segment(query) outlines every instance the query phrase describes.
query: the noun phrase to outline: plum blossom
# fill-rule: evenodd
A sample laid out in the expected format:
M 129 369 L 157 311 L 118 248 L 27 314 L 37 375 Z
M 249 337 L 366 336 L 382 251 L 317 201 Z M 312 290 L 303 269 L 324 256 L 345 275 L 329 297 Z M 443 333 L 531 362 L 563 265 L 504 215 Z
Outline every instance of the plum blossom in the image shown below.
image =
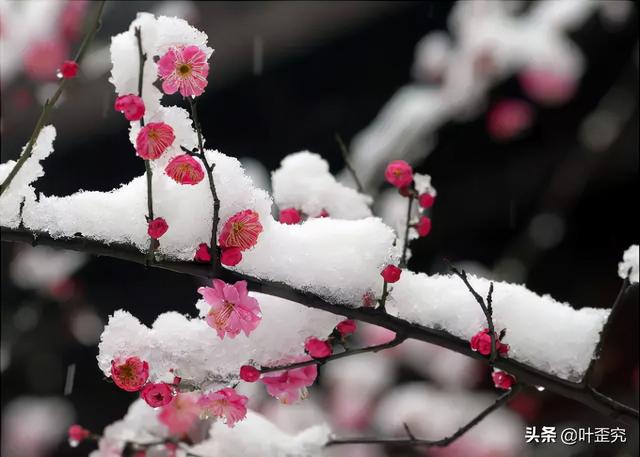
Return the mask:
M 219 237 L 219 245 L 224 248 L 236 247 L 241 250 L 245 250 L 254 246 L 257 242 L 258 237 L 262 231 L 262 226 L 259 221 L 259 216 L 257 212 L 249 209 L 239 212 L 230 217 L 226 222 Z
M 194 258 L 195 261 L 198 262 L 206 263 L 211 261 L 211 257 L 209 247 L 206 243 L 200 243 L 196 251 Z
M 240 249 L 235 247 L 229 248 L 223 248 L 221 251 L 220 261 L 223 265 L 230 266 L 234 266 L 238 264 L 242 259 L 242 254 Z
M 114 109 L 119 112 L 123 113 L 125 118 L 130 121 L 138 121 L 145 115 L 145 106 L 142 98 L 134 94 L 127 94 L 122 96 L 117 97 L 114 103 Z
M 496 388 L 508 390 L 514 385 L 516 381 L 514 377 L 508 373 L 501 370 L 495 370 L 492 374 L 492 379 Z
M 56 76 L 56 72 L 59 68 L 60 62 L 63 61 L 67 53 L 67 45 L 61 40 L 56 39 L 54 40 L 38 41 L 29 46 L 25 53 L 24 62 L 24 68 L 27 75 L 32 79 L 42 81 L 55 80 Z
M 149 221 L 148 224 L 148 235 L 153 239 L 157 240 L 166 233 L 169 227 L 165 219 L 160 217 Z
M 152 407 L 157 407 L 164 406 L 170 403 L 173 399 L 174 391 L 171 386 L 165 383 L 149 383 L 142 389 L 140 394 L 147 404 L 148 404 Z
M 243 381 L 248 382 L 254 382 L 260 379 L 261 373 L 258 369 L 250 365 L 243 365 L 240 369 L 240 377 Z
M 211 307 L 206 318 L 207 324 L 216 330 L 219 337 L 223 339 L 226 333 L 232 339 L 242 331 L 248 336 L 258 325 L 261 319 L 261 311 L 257 300 L 247 294 L 247 281 L 239 281 L 232 285 L 218 279 L 213 279 L 213 287 L 202 287 L 197 290 Z
M 169 49 L 166 54 L 161 57 L 158 62 L 158 75 L 163 79 L 162 86 L 163 91 L 167 94 L 173 94 L 178 91 L 183 97 L 198 96 L 202 94 L 207 84 L 207 78 L 209 71 L 209 66 L 205 52 L 196 46 L 192 45 L 184 47 L 174 47 Z
M 188 393 L 177 393 L 173 400 L 168 404 L 163 406 L 158 416 L 159 421 L 164 424 L 172 435 L 181 436 L 188 432 L 196 420 L 198 420 L 201 412 L 201 408 L 198 404 L 199 395 L 195 393 L 186 392 Z
M 199 162 L 188 154 L 183 154 L 175 157 L 169 162 L 165 168 L 165 173 L 175 181 L 180 184 L 196 185 L 204 179 L 204 172 Z
M 307 397 L 308 393 L 306 388 L 313 384 L 317 376 L 317 366 L 314 364 L 306 366 L 287 370 L 268 376 L 263 376 L 260 381 L 265 384 L 268 393 L 278 399 L 285 404 L 291 404 Z M 301 357 L 293 361 L 297 362 L 308 360 L 308 359 Z
M 69 426 L 68 432 L 68 436 L 69 444 L 73 447 L 77 446 L 81 442 L 87 438 L 91 435 L 90 431 L 77 424 Z
M 435 196 L 430 193 L 424 193 L 420 195 L 419 194 L 418 200 L 420 207 L 424 208 L 428 208 L 432 207 L 435 201 Z
M 343 337 L 352 334 L 356 331 L 357 327 L 356 323 L 354 320 L 350 319 L 346 319 L 339 323 L 336 327 L 336 329 Z
M 331 345 L 325 340 L 321 340 L 315 337 L 311 337 L 306 340 L 305 345 L 305 350 L 311 357 L 316 358 L 325 358 L 330 356 L 333 351 Z
M 397 282 L 400 278 L 402 270 L 394 265 L 388 265 L 382 270 L 381 275 L 386 283 L 393 283 Z
M 400 189 L 407 187 L 413 182 L 413 171 L 410 165 L 405 160 L 396 160 L 389 163 L 385 171 L 385 179 L 394 186 Z
M 531 126 L 533 119 L 533 109 L 528 103 L 517 99 L 507 99 L 499 102 L 492 106 L 487 115 L 487 129 L 490 136 L 499 141 L 505 141 L 519 136 Z
M 79 69 L 79 66 L 77 62 L 73 60 L 65 60 L 60 67 L 58 75 L 62 78 L 66 79 L 70 79 L 76 77 Z
M 432 223 L 430 218 L 426 216 L 421 216 L 418 223 L 416 225 L 416 229 L 420 237 L 424 237 L 428 235 L 431 231 Z
M 300 213 L 297 209 L 293 208 L 287 208 L 279 211 L 279 222 L 290 225 L 292 225 L 300 223 L 302 219 Z
M 134 356 L 126 358 L 124 361 L 116 360 L 111 361 L 111 376 L 115 384 L 120 388 L 126 391 L 133 392 L 140 390 L 148 380 L 149 372 L 148 363 Z
M 224 418 L 225 424 L 230 427 L 234 426 L 236 422 L 243 420 L 246 416 L 248 398 L 243 395 L 239 395 L 233 388 L 227 387 L 212 393 L 207 394 L 201 397 L 198 403 L 205 411 L 214 416 Z
M 536 68 L 532 67 L 526 69 L 519 74 L 519 83 L 525 93 L 533 100 L 539 103 L 550 106 L 556 106 L 565 103 L 575 94 L 577 87 L 577 80 L 573 75 L 560 73 L 556 71 L 543 68 Z
M 491 354 L 491 337 L 488 329 L 484 329 L 483 331 L 479 332 L 472 337 L 470 341 L 471 348 L 481 354 L 486 356 Z M 498 355 L 506 356 L 509 350 L 509 345 L 503 343 L 496 337 L 495 345 Z
M 165 123 L 161 122 L 151 123 L 144 126 L 138 133 L 136 141 L 136 149 L 137 155 L 146 160 L 154 160 L 160 157 L 173 143 L 175 139 L 175 135 L 172 127 Z

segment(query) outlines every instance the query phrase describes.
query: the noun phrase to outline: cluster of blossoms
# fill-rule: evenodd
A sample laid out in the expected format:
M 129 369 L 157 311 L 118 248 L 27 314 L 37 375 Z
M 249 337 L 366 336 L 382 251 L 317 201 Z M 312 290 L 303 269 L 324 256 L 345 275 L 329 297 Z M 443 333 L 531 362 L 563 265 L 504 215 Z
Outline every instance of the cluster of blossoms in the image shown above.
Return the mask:
M 472 350 L 476 351 L 485 356 L 489 356 L 491 354 L 492 346 L 490 330 L 485 328 L 473 336 L 470 340 L 470 345 Z M 516 380 L 512 375 L 500 370 L 494 370 L 492 377 L 495 387 L 506 390 L 511 388 L 515 384 Z M 504 331 L 499 335 L 495 334 L 495 345 L 497 356 L 505 357 L 508 355 L 509 345 L 502 342 Z
M 163 91 L 167 94 L 173 94 L 178 91 L 185 97 L 193 97 L 201 95 L 206 87 L 209 68 L 205 52 L 196 46 L 178 46 L 170 48 L 158 61 L 158 76 L 163 81 L 162 85 Z M 125 94 L 118 97 L 114 104 L 114 110 L 122 113 L 128 121 L 140 121 L 141 127 L 136 138 L 136 152 L 138 156 L 147 161 L 157 160 L 164 155 L 167 150 L 173 146 L 176 138 L 173 127 L 164 122 L 152 122 L 145 125 L 144 120 L 146 109 L 144 102 L 140 94 Z M 165 173 L 178 184 L 185 185 L 196 185 L 204 179 L 205 174 L 201 163 L 189 154 L 181 154 L 172 158 L 165 167 Z M 157 240 L 169 229 L 168 225 L 163 218 L 148 219 L 148 234 L 152 239 Z M 70 64 L 62 69 L 63 74 L 76 76 Z
M 172 434 L 179 435 L 186 433 L 197 419 L 204 416 L 212 416 L 223 418 L 227 425 L 232 426 L 246 416 L 248 397 L 237 394 L 234 389 L 229 387 L 201 395 L 189 393 L 178 393 L 177 388 L 181 381 L 181 377 L 175 376 L 171 384 L 162 382 L 156 383 L 149 382 L 149 367 L 147 362 L 141 360 L 137 357 L 129 357 L 124 360 L 112 360 L 111 376 L 115 384 L 122 389 L 129 392 L 138 392 L 148 405 L 155 408 L 161 408 L 159 415 L 159 420 L 166 425 Z M 70 439 L 78 441 L 81 434 L 89 434 L 77 427 L 69 432 Z
M 385 180 L 398 189 L 400 194 L 404 197 L 412 199 L 416 199 L 420 207 L 423 211 L 432 207 L 435 202 L 436 193 L 434 188 L 430 185 L 430 176 L 421 174 L 414 173 L 412 168 L 406 161 L 400 160 L 396 160 L 389 163 L 385 171 Z M 424 213 L 419 216 L 419 220 L 411 225 L 416 231 L 420 237 L 425 237 L 430 233 L 432 224 L 431 219 Z
M 289 208 L 281 209 L 279 212 L 279 222 L 284 224 L 291 225 L 299 224 L 309 217 L 309 216 L 295 208 L 291 207 Z M 324 208 L 317 217 L 329 217 L 329 213 Z
M 301 367 L 292 368 L 264 375 L 259 369 L 251 365 L 243 365 L 240 369 L 240 377 L 243 381 L 251 383 L 259 381 L 265 384 L 268 393 L 285 404 L 291 404 L 307 397 L 307 388 L 313 384 L 317 376 L 317 367 L 315 363 Z M 333 344 L 338 341 L 344 346 L 346 338 L 355 332 L 357 328 L 355 321 L 348 319 L 340 322 L 326 339 L 311 337 L 306 340 L 304 347 L 306 353 L 313 359 L 320 360 L 325 359 L 333 354 Z M 310 361 L 309 357 L 297 356 L 283 362 L 292 364 Z

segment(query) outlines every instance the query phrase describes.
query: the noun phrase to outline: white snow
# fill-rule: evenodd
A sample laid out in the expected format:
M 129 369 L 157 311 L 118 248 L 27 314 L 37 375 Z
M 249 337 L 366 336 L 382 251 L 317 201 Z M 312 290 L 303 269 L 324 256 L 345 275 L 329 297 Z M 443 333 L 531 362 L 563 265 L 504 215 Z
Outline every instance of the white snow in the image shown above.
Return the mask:
M 639 245 L 632 245 L 623 253 L 623 258 L 618 267 L 618 273 L 621 278 L 625 278 L 628 277 L 631 283 L 638 283 L 639 279 L 639 262 L 640 250 Z
M 104 329 L 99 346 L 98 365 L 106 376 L 110 376 L 110 362 L 119 357 L 136 356 L 149 362 L 151 380 L 171 381 L 174 375 L 169 370 L 173 368 L 178 375 L 203 389 L 237 380 L 240 366 L 252 361 L 263 366 L 274 365 L 289 357 L 304 355 L 304 341 L 311 336 L 323 338 L 329 335 L 342 317 L 300 306 L 294 302 L 263 294 L 251 293 L 259 302 L 262 312 L 262 320 L 256 329 L 248 337 L 241 333 L 233 339 L 225 337 L 222 341 L 216 333 L 202 318 L 191 318 L 175 312 L 161 313 L 150 329 L 128 312 L 120 310 L 115 312 Z M 201 316 L 205 316 L 209 307 L 203 299 L 196 304 Z
M 49 125 L 42 128 L 32 149 L 32 154 L 15 176 L 10 185 L 0 197 L 0 223 L 6 227 L 17 228 L 20 223 L 20 207 L 23 202 L 26 204 L 35 202 L 35 191 L 31 184 L 40 177 L 45 175 L 40 162 L 50 155 L 53 150 L 53 142 L 56 136 L 56 131 L 54 127 Z M 10 160 L 0 165 L 0 182 L 4 182 L 7 177 L 16 164 L 14 160 Z M 24 153 L 27 146 L 25 145 L 21 154 Z
M 207 439 L 193 446 L 178 450 L 177 456 L 185 457 L 187 450 L 200 457 L 320 457 L 329 433 L 328 427 L 323 424 L 315 425 L 295 435 L 285 433 L 261 415 L 253 411 L 248 411 L 246 418 L 231 428 L 218 421 L 213 423 Z M 167 428 L 156 419 L 158 411 L 151 408 L 142 400 L 138 399 L 130 407 L 124 418 L 106 427 L 99 443 L 99 449 L 91 453 L 89 457 L 111 457 L 121 452 L 125 442 L 148 443 L 156 442 L 168 436 Z
M 359 193 L 355 190 L 337 182 L 330 172 L 328 163 L 317 154 L 305 151 L 287 155 L 281 162 L 280 168 L 273 172 L 272 176 L 273 196 L 275 202 L 280 209 L 293 207 L 312 217 L 316 217 L 324 210 L 328 211 L 330 217 L 341 219 L 358 219 L 371 216 L 371 211 L 369 207 L 372 201 L 370 196 Z

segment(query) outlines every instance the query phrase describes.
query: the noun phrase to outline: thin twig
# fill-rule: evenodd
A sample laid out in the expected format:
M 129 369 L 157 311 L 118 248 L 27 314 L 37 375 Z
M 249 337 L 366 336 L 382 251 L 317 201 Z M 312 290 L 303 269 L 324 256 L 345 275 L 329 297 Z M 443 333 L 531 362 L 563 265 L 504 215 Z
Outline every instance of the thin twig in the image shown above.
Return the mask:
M 358 178 L 356 173 L 349 160 L 349 153 L 347 148 L 340 135 L 336 132 L 335 137 L 337 142 L 343 158 L 343 160 L 347 169 L 350 173 L 356 185 L 357 189 L 359 193 L 364 193 L 364 189 L 361 182 Z
M 407 209 L 407 218 L 405 226 L 404 241 L 401 259 L 399 264 L 400 268 L 406 268 L 407 263 L 407 259 L 406 259 L 409 241 L 409 232 L 411 225 L 411 215 L 413 200 L 413 194 L 407 197 L 409 201 Z
M 139 57 L 138 88 L 138 95 L 141 99 L 143 95 L 143 87 L 144 65 L 148 56 L 143 51 L 141 33 L 141 27 L 136 27 L 134 32 L 137 41 Z M 152 168 L 148 159 L 144 159 L 146 179 L 147 197 L 147 204 L 148 210 L 147 223 L 154 219 L 152 186 L 153 176 Z M 150 262 L 153 261 L 155 248 L 157 247 L 157 241 L 150 237 L 148 252 L 148 258 Z M 140 120 L 140 124 L 141 128 L 145 126 L 144 115 Z
M 409 436 L 408 438 L 384 438 L 366 437 L 344 438 L 331 438 L 326 444 L 326 446 L 331 446 L 349 444 L 373 444 L 387 446 L 410 446 L 433 447 L 445 447 L 457 440 L 491 413 L 505 404 L 520 392 L 520 386 L 516 385 L 514 387 L 497 398 L 495 402 L 483 410 L 450 436 L 437 440 L 420 439 L 415 437 L 406 424 L 404 424 L 405 430 Z
M 396 335 L 394 339 L 386 343 L 357 349 L 346 350 L 340 353 L 334 354 L 328 357 L 321 359 L 311 359 L 307 361 L 268 367 L 260 367 L 260 372 L 265 373 L 274 372 L 292 369 L 299 368 L 315 364 L 323 364 L 327 362 L 359 354 L 379 351 L 397 346 L 406 340 L 406 337 L 402 335 Z
M 492 313 L 492 304 L 493 284 L 491 281 L 486 304 L 482 297 L 472 286 L 468 280 L 467 273 L 463 270 L 461 271 L 450 264 L 450 271 L 462 279 L 467 288 L 481 307 L 486 318 L 491 340 L 491 351 L 489 361 L 490 366 L 493 366 L 497 357 L 496 336 Z
M 198 118 L 197 109 L 197 100 L 187 96 L 190 105 L 192 117 L 197 134 L 199 153 L 198 157 L 203 161 L 207 175 L 211 194 L 213 201 L 213 216 L 210 242 L 211 268 L 212 274 L 219 270 L 219 258 L 217 246 L 217 229 L 219 222 L 220 201 L 218 197 L 213 175 L 213 170 L 215 167 L 215 163 L 209 164 L 204 151 L 201 126 Z
M 57 102 L 69 80 L 66 78 L 62 78 L 54 95 L 44 103 L 42 110 L 24 151 L 6 178 L 0 186 L 0 196 L 4 193 L 27 160 L 31 157 L 34 145 L 41 131 L 48 119 L 50 112 Z M 88 47 L 101 25 L 101 18 L 106 0 L 102 0 L 99 4 L 94 22 L 84 39 L 79 48 L 74 59 L 76 63 L 80 63 Z
M 221 268 L 216 275 L 222 280 L 229 283 L 241 280 L 247 281 L 249 290 L 275 296 L 295 302 L 307 307 L 374 324 L 410 338 L 437 345 L 449 349 L 466 356 L 487 362 L 487 358 L 472 350 L 467 340 L 455 336 L 444 330 L 431 328 L 407 321 L 372 308 L 354 307 L 349 304 L 331 303 L 312 293 L 300 290 L 283 283 L 258 278 Z M 495 367 L 505 371 L 517 378 L 520 385 L 539 386 L 564 397 L 575 400 L 609 417 L 631 424 L 638 424 L 638 411 L 603 395 L 594 395 L 591 389 L 580 383 L 569 381 L 512 359 L 499 357 L 495 362 Z M 147 263 L 146 255 L 133 245 L 121 243 L 107 243 L 82 237 L 67 237 L 53 238 L 49 233 L 0 227 L 1 241 L 28 243 L 34 246 L 38 244 L 100 256 L 106 256 L 144 265 Z M 212 278 L 212 272 L 209 265 L 191 261 L 156 260 L 150 266 L 202 278 Z M 630 289 L 637 293 L 639 284 L 633 284 Z

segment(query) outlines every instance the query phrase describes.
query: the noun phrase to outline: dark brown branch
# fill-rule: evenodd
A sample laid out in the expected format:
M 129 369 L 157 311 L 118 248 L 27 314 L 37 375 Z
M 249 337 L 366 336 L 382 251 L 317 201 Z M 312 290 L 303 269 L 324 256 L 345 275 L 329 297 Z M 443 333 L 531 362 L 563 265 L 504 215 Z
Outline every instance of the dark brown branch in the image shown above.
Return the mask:
M 7 189 L 21 168 L 31 156 L 34 145 L 41 131 L 48 119 L 49 114 L 57 102 L 67 84 L 70 79 L 62 78 L 54 95 L 46 101 L 25 149 L 12 169 L 0 186 L 0 196 Z M 99 4 L 94 22 L 84 39 L 74 59 L 76 63 L 80 63 L 88 47 L 101 25 L 101 18 L 106 0 L 102 0 Z
M 347 169 L 351 175 L 356 185 L 358 192 L 364 194 L 364 189 L 359 179 L 358 178 L 356 173 L 349 160 L 349 153 L 347 148 L 340 135 L 336 133 L 335 137 L 342 155 L 345 165 Z
M 260 367 L 260 373 L 266 373 L 298 368 L 315 364 L 323 364 L 327 362 L 359 354 L 371 352 L 376 352 L 397 346 L 406 340 L 406 337 L 397 334 L 394 339 L 386 343 L 357 349 L 352 349 L 341 352 L 322 359 L 311 359 L 306 361 L 276 366 L 266 367 Z
M 204 151 L 201 126 L 199 122 L 197 111 L 197 102 L 194 98 L 187 97 L 190 105 L 192 117 L 197 134 L 199 153 L 198 157 L 201 159 L 205 167 L 213 202 L 213 214 L 211 234 L 210 244 L 211 266 L 211 271 L 214 272 L 220 268 L 219 255 L 217 247 L 217 230 L 219 219 L 220 201 L 217 194 L 213 174 L 213 170 L 215 167 L 215 163 L 209 164 Z
M 443 330 L 429 328 L 398 318 L 375 309 L 330 303 L 311 293 L 301 291 L 282 283 L 259 279 L 221 268 L 212 271 L 210 265 L 194 262 L 157 260 L 149 266 L 198 277 L 209 278 L 215 276 L 227 282 L 246 280 L 250 290 L 290 300 L 310 308 L 317 309 L 380 326 L 409 338 L 419 340 L 446 348 L 475 359 L 487 361 L 487 359 L 470 348 L 468 342 Z M 638 411 L 605 396 L 595 395 L 592 390 L 582 384 L 565 380 L 512 359 L 500 357 L 495 360 L 495 367 L 508 372 L 517 378 L 520 385 L 541 386 L 549 391 L 581 403 L 611 418 L 634 424 L 638 423 Z M 98 256 L 105 256 L 145 265 L 147 257 L 134 246 L 116 243 L 109 244 L 81 237 L 67 238 L 53 238 L 47 233 L 1 227 L 1 241 L 20 242 L 34 245 L 41 244 L 63 249 L 78 251 Z M 633 284 L 629 292 L 637 293 L 639 285 Z
M 373 444 L 387 446 L 410 446 L 433 447 L 445 447 L 455 441 L 484 419 L 485 417 L 505 404 L 520 392 L 520 387 L 516 384 L 514 387 L 497 398 L 495 402 L 482 411 L 451 435 L 447 437 L 437 440 L 429 440 L 416 438 L 405 423 L 404 426 L 409 438 L 380 438 L 370 437 L 342 438 L 332 438 L 326 444 L 326 446 L 331 446 L 349 444 Z
M 592 381 L 593 372 L 597 361 L 600 357 L 605 339 L 610 330 L 611 325 L 617 316 L 621 308 L 621 304 L 623 303 L 627 293 L 631 288 L 631 284 L 629 280 L 630 270 L 624 280 L 613 304 L 609 315 L 600 333 L 600 338 L 597 345 L 592 359 L 583 379 L 583 384 L 590 384 Z

